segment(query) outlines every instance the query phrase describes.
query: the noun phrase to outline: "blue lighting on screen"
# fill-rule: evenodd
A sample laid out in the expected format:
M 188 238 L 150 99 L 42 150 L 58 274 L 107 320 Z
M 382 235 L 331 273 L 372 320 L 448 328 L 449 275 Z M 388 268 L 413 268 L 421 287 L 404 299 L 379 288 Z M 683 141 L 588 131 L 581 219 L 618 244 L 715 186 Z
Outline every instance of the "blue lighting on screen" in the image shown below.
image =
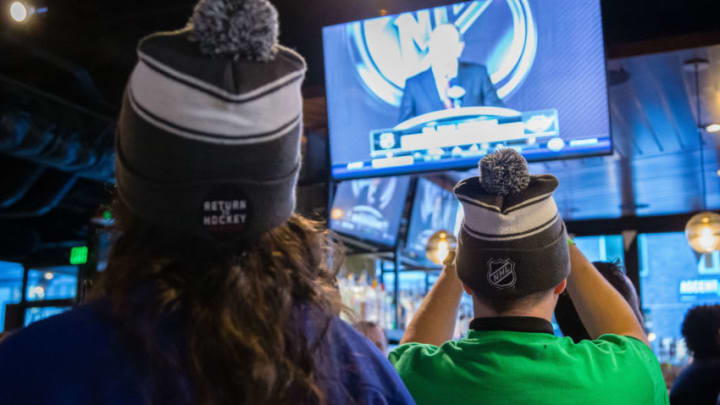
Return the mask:
M 610 135 L 603 36 L 599 0 L 581 4 L 573 0 L 557 0 L 552 8 L 542 7 L 539 0 L 518 0 L 498 1 L 478 0 L 327 27 L 323 29 L 332 169 L 333 178 L 344 179 L 473 167 L 483 155 L 499 146 L 516 148 L 530 161 L 608 154 L 613 150 Z M 434 33 L 447 31 L 448 25 L 454 25 L 463 38 L 443 36 L 441 51 L 432 52 Z

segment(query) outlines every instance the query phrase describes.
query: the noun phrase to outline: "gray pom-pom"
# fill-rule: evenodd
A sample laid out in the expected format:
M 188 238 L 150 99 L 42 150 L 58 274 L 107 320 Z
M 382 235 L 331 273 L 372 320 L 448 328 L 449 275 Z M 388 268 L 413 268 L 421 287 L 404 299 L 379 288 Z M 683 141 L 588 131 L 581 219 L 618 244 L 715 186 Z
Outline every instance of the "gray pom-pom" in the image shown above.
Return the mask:
M 481 176 L 481 183 L 486 192 L 502 196 L 519 193 L 527 188 L 530 182 L 530 177 L 527 163 L 524 157 L 514 149 L 508 148 L 504 148 L 486 156 L 480 161 L 479 165 Z
M 222 55 L 229 56 L 236 60 L 241 59 L 252 61 L 267 62 L 273 60 L 277 52 L 279 30 L 277 10 L 268 0 L 200 0 L 188 24 L 190 31 L 189 37 L 191 41 L 198 42 L 201 52 L 211 56 Z

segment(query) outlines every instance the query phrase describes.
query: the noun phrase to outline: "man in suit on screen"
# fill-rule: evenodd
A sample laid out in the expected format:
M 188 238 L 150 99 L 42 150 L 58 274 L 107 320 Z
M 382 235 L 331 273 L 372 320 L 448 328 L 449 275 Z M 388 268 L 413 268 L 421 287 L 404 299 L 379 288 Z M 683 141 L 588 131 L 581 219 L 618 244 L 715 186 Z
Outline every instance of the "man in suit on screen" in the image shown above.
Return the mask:
M 459 61 L 465 45 L 460 33 L 453 24 L 444 24 L 439 26 L 431 33 L 428 56 L 432 67 L 420 73 L 407 79 L 400 108 L 400 122 L 427 113 L 455 107 L 474 106 L 497 106 L 504 107 L 502 100 L 498 97 L 496 89 L 490 79 L 487 69 L 484 65 Z

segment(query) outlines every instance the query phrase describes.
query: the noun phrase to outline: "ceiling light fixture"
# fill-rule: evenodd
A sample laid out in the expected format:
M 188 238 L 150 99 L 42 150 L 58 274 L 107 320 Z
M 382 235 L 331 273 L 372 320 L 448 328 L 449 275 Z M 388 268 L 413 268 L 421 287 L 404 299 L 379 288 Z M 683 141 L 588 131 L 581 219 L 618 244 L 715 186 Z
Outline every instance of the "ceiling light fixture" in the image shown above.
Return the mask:
M 692 217 L 687 224 L 685 230 L 686 236 L 692 249 L 699 253 L 711 253 L 720 249 L 720 215 L 713 212 L 702 212 Z
M 704 129 L 708 132 L 711 133 L 716 133 L 720 132 L 720 123 L 712 123 L 714 124 L 706 125 L 708 126 Z
M 429 238 L 426 249 L 426 256 L 431 262 L 439 265 L 442 264 L 450 252 L 455 250 L 457 246 L 457 240 L 455 236 L 446 231 L 438 231 Z
M 16 1 L 11 3 L 9 10 L 10 16 L 15 22 L 20 23 L 24 23 L 28 21 L 33 15 L 46 13 L 48 11 L 47 7 L 35 7 L 24 2 Z
M 24 3 L 20 2 L 13 2 L 10 6 L 10 15 L 13 20 L 20 23 L 25 22 L 30 15 L 30 10 Z

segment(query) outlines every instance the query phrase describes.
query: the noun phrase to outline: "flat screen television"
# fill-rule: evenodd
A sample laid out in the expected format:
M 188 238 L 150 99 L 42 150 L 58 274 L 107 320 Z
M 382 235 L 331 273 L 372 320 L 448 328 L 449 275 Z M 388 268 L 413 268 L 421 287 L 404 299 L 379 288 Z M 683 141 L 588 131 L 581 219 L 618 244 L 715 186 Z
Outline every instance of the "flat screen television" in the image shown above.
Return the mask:
M 460 204 L 453 193 L 424 178 L 419 178 L 417 185 L 412 208 L 404 252 L 406 256 L 421 263 L 430 264 L 426 256 L 426 248 L 428 241 L 433 234 L 439 231 L 446 231 L 456 235 L 461 216 Z
M 330 229 L 339 233 L 364 241 L 385 246 L 395 246 L 397 239 L 399 226 L 406 200 L 409 184 L 409 177 L 386 177 L 384 178 L 370 178 L 341 182 L 338 186 L 332 207 L 330 218 Z
M 335 179 L 357 178 L 472 167 L 483 155 L 502 147 L 516 148 L 530 161 L 608 154 L 612 151 L 609 117 L 604 46 L 600 1 L 555 0 L 551 2 L 536 0 L 478 0 L 325 27 L 323 31 L 332 174 Z

